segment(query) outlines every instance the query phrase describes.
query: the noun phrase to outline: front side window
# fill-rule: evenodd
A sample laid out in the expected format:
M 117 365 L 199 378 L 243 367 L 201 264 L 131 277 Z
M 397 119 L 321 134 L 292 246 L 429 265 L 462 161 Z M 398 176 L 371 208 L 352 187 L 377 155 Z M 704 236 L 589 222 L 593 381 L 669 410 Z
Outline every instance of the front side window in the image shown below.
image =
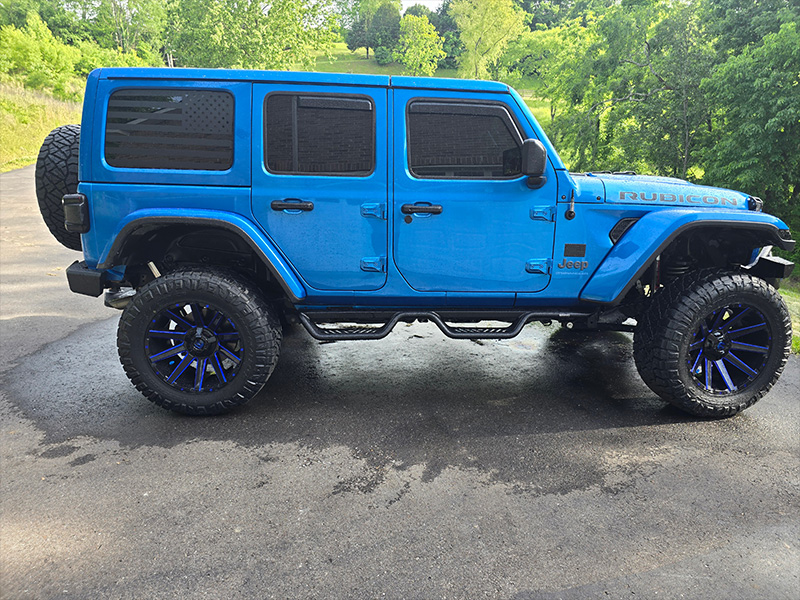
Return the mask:
M 112 167 L 153 169 L 201 170 L 222 171 L 230 169 L 233 164 L 234 122 L 234 98 L 229 92 L 170 88 L 116 90 L 109 98 L 105 135 L 105 160 Z
M 417 100 L 410 103 L 407 110 L 408 130 L 408 154 L 409 168 L 413 176 L 419 178 L 454 179 L 505 179 L 521 176 L 521 136 L 507 108 L 501 104 L 489 104 Z
M 358 96 L 347 96 L 273 93 L 267 96 L 265 103 L 265 163 L 270 172 L 281 174 L 312 175 L 367 176 L 375 169 L 375 113 L 373 103 L 369 98 Z

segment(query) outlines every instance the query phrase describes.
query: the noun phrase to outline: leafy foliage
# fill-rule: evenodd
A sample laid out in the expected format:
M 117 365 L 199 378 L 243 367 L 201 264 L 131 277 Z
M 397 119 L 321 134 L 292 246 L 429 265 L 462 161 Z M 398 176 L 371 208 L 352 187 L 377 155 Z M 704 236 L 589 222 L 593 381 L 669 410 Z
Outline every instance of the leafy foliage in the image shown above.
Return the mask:
M 391 49 L 383 46 L 378 46 L 374 51 L 375 60 L 377 64 L 382 66 L 390 64 L 394 58 L 393 53 Z
M 440 60 L 446 56 L 442 48 L 444 42 L 426 16 L 417 16 L 407 13 L 400 22 L 401 34 L 398 49 L 395 55 L 395 60 L 405 66 L 406 74 L 415 75 L 432 76 Z
M 302 0 L 284 0 L 267 5 L 259 0 L 181 0 L 176 3 L 172 18 L 175 24 L 172 44 L 176 63 L 183 66 L 228 67 L 270 69 L 288 69 L 294 67 L 308 67 L 313 63 L 316 53 L 332 42 L 334 22 L 329 4 L 321 0 L 313 3 Z
M 360 48 L 365 48 L 368 59 L 370 50 L 384 45 L 391 58 L 391 50 L 399 39 L 400 0 L 339 0 L 337 11 L 346 27 L 345 40 L 350 50 L 354 51 Z M 382 57 L 386 57 L 385 50 Z
M 454 19 L 450 13 L 450 6 L 453 0 L 444 0 L 436 11 L 429 16 L 429 19 L 443 40 L 443 51 L 447 54 L 439 63 L 440 68 L 454 69 L 459 67 L 460 58 L 464 51 L 464 47 L 460 39 L 460 35 L 458 27 Z
M 460 33 L 460 39 L 465 49 L 461 57 L 461 71 L 469 77 L 480 78 L 487 76 L 504 51 L 510 41 L 521 35 L 524 29 L 525 14 L 515 8 L 510 0 L 454 0 L 450 6 L 450 13 L 458 26 Z
M 795 231 L 800 230 L 800 29 L 796 22 L 784 23 L 778 32 L 766 35 L 761 44 L 747 46 L 741 54 L 730 58 L 716 68 L 712 76 L 704 82 L 704 89 L 715 106 L 713 135 L 704 152 L 705 180 L 712 184 L 733 186 L 763 198 L 768 210 L 779 215 L 794 225 Z M 800 253 L 796 253 L 795 259 L 800 259 Z

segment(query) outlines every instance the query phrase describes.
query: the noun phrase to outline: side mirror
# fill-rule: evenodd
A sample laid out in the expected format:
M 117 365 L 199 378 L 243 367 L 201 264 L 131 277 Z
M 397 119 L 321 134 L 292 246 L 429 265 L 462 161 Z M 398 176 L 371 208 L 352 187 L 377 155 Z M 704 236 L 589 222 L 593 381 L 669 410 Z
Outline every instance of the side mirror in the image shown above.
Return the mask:
M 524 141 L 521 149 L 522 173 L 528 176 L 528 186 L 533 189 L 542 187 L 546 182 L 545 172 L 547 161 L 547 151 L 543 144 L 537 139 L 528 138 Z

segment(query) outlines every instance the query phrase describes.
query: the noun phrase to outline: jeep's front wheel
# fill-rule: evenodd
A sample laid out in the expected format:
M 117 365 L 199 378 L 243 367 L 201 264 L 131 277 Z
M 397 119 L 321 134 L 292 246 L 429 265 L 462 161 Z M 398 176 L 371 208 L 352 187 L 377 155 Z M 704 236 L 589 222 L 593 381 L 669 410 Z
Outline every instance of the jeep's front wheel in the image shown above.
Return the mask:
M 282 335 L 279 319 L 254 288 L 238 277 L 220 271 L 204 270 L 183 270 L 169 273 L 152 281 L 141 288 L 122 313 L 118 331 L 118 350 L 125 372 L 137 389 L 155 404 L 180 413 L 195 415 L 220 414 L 248 401 L 264 386 L 277 363 Z
M 774 288 L 762 280 L 747 274 L 710 271 L 687 275 L 671 284 L 657 295 L 639 323 L 634 340 L 634 359 L 643 380 L 657 394 L 680 409 L 698 416 L 723 417 L 733 415 L 750 406 L 763 397 L 777 380 L 788 358 L 791 342 L 791 321 L 785 304 Z

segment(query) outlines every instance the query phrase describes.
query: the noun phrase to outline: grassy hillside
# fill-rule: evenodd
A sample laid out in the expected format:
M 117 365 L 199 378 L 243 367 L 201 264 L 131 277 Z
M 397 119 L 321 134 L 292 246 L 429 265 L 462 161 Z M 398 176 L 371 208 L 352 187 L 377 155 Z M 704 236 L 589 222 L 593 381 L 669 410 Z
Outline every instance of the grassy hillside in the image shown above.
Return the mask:
M 787 285 L 785 284 L 781 287 L 780 291 L 788 307 L 791 316 L 793 329 L 792 352 L 796 354 L 800 354 L 800 284 L 793 282 Z
M 21 87 L 4 84 L 0 86 L 0 173 L 34 163 L 42 142 L 50 131 L 60 125 L 80 122 L 81 112 L 81 103 L 57 100 L 45 93 L 26 90 Z

